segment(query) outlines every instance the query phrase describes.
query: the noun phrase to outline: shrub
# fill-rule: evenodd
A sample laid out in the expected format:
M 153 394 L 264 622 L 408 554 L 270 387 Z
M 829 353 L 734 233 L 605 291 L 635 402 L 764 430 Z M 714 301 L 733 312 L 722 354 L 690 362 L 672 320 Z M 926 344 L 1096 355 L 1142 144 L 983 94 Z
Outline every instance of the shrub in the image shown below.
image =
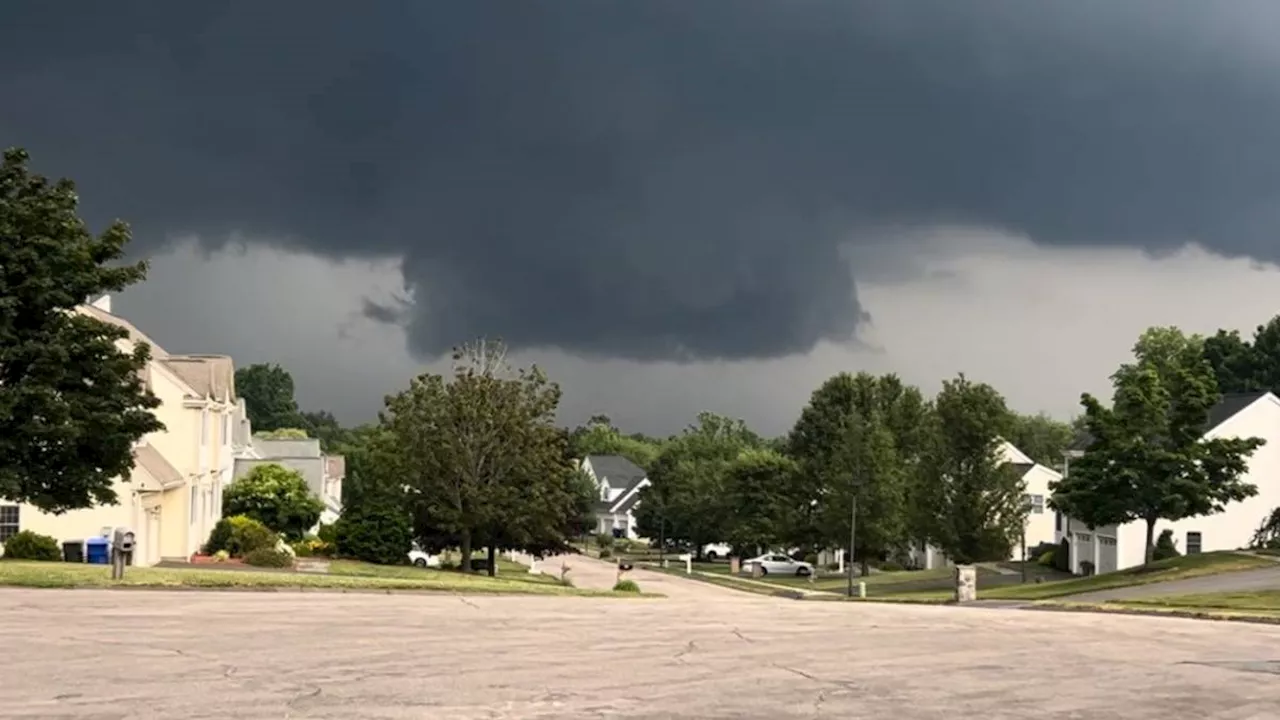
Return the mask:
M 1161 560 L 1181 556 L 1174 539 L 1172 530 L 1166 529 L 1161 532 L 1156 542 L 1153 554 L 1153 560 Z
M 224 516 L 244 515 L 256 519 L 270 529 L 294 540 L 301 539 L 308 529 L 316 525 L 324 508 L 322 501 L 316 498 L 300 473 L 277 464 L 271 463 L 254 467 L 248 474 L 228 486 L 224 493 Z
M 1055 565 L 1056 550 L 1052 549 L 1040 554 L 1037 560 L 1038 564 L 1045 567 L 1054 567 Z
M 220 552 L 225 552 L 231 557 L 241 558 L 256 550 L 263 549 L 274 549 L 278 541 L 278 536 L 259 521 L 243 515 L 222 518 L 216 523 L 204 548 L 204 553 L 215 555 Z
M 599 559 L 607 559 L 612 557 L 612 551 L 608 548 L 601 548 L 599 552 Z
M 1048 542 L 1042 542 L 1028 549 L 1027 554 L 1027 558 L 1037 559 L 1043 556 L 1045 553 L 1056 550 L 1058 547 L 1058 543 Z
M 59 561 L 62 559 L 57 539 L 25 530 L 12 535 L 4 544 L 3 558 L 15 560 Z
M 245 555 L 244 562 L 249 565 L 261 567 L 280 568 L 293 567 L 293 557 L 290 553 L 271 548 L 258 548 Z
M 640 589 L 637 583 L 628 579 L 624 579 L 618 581 L 613 588 L 614 592 L 640 593 Z
M 225 550 L 219 550 L 213 556 L 217 562 L 226 562 L 230 558 L 230 554 Z
M 610 533 L 600 533 L 595 536 L 598 546 L 602 551 L 606 549 L 613 549 L 617 539 Z
M 896 572 L 904 570 L 903 566 L 896 562 L 892 561 L 885 561 L 880 564 L 880 570 L 884 572 Z
M 1070 563 L 1070 541 L 1065 537 L 1063 537 L 1053 555 L 1053 567 L 1062 572 L 1071 572 Z
M 336 545 L 336 525 L 333 523 L 321 523 L 319 527 L 316 535 L 318 539 L 330 545 Z
M 389 502 L 383 503 L 370 503 L 352 508 L 341 516 L 335 525 L 336 549 L 339 555 L 377 564 L 392 565 L 405 564 L 413 541 L 411 524 L 406 512 Z
M 328 557 L 332 556 L 334 550 L 333 545 L 318 538 L 308 538 L 291 544 L 292 549 L 297 557 Z

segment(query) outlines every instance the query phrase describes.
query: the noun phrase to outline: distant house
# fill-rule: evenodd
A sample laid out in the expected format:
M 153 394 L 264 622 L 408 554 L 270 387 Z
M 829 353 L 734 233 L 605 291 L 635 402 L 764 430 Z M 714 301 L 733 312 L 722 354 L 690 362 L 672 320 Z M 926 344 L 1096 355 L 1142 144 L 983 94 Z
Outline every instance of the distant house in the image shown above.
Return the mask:
M 329 524 L 335 522 L 342 512 L 342 483 L 345 477 L 345 459 L 341 456 L 325 455 L 320 448 L 320 442 L 317 438 L 277 439 L 258 436 L 249 436 L 249 445 L 244 454 L 235 461 L 234 478 L 238 479 L 245 476 L 255 467 L 266 464 L 277 464 L 294 470 L 301 474 L 314 495 L 322 501 L 325 507 L 320 518 L 321 523 Z
M 582 462 L 581 468 L 595 480 L 599 493 L 596 508 L 597 532 L 611 534 L 615 537 L 622 538 L 638 539 L 634 511 L 638 504 L 640 490 L 650 485 L 646 471 L 621 455 L 588 455 Z
M 1047 500 L 1050 495 L 1050 484 L 1061 479 L 1061 473 L 1037 463 L 1011 443 L 1002 439 L 998 452 L 1003 460 L 1011 465 L 1020 476 L 1024 484 L 1024 497 L 1028 506 L 1028 512 L 1024 527 L 1024 536 L 1017 541 L 1009 560 L 1022 560 L 1023 542 L 1028 550 L 1044 543 L 1057 542 L 1054 519 L 1047 509 Z M 930 569 L 947 566 L 951 562 L 940 549 L 923 543 L 912 548 L 908 555 L 912 564 L 922 569 Z
M 1226 437 L 1244 438 L 1257 437 L 1267 442 L 1249 458 L 1244 480 L 1257 486 L 1259 494 L 1244 501 L 1229 503 L 1221 513 L 1173 521 L 1159 520 L 1154 527 L 1156 539 L 1166 529 L 1171 530 L 1180 553 L 1191 554 L 1248 547 L 1256 530 L 1280 503 L 1280 398 L 1269 392 L 1225 394 L 1209 413 L 1205 438 Z M 1055 519 L 1056 540 L 1067 538 L 1070 546 L 1070 570 L 1078 574 L 1102 573 L 1142 565 L 1145 559 L 1146 528 L 1143 520 L 1089 529 L 1080 521 L 1058 514 Z M 1084 455 L 1094 440 L 1086 434 L 1081 434 L 1067 451 L 1066 474 L 1070 474 L 1070 460 Z

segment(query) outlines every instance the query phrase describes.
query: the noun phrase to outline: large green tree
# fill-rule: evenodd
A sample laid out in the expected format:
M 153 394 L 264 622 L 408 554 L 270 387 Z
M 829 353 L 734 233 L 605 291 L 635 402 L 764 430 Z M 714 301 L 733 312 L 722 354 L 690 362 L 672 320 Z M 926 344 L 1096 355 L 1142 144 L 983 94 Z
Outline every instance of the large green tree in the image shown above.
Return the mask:
M 946 382 L 935 400 L 929 446 L 923 455 L 917 500 L 927 509 L 923 523 L 924 539 L 938 547 L 956 563 L 965 563 L 1006 559 L 1020 536 L 1026 518 L 1025 487 L 1020 477 L 1000 454 L 1000 441 L 1009 431 L 1011 417 L 1003 397 L 991 386 L 971 381 L 962 375 Z
M 142 436 L 164 428 L 151 411 L 160 404 L 144 385 L 141 372 L 150 358 L 150 347 L 142 342 L 126 353 L 116 346 L 128 331 L 76 311 L 76 307 L 99 295 L 121 290 L 145 278 L 145 263 L 121 264 L 130 235 L 127 225 L 117 221 L 96 237 L 78 215 L 78 197 L 71 181 L 51 182 L 29 170 L 27 153 L 18 149 L 5 150 L 0 168 L 0 498 L 27 503 L 53 513 L 117 502 L 114 479 L 129 475 L 134 465 L 133 446 Z
M 661 441 L 638 434 L 627 435 L 617 428 L 607 416 L 595 415 L 585 424 L 573 430 L 569 436 L 570 451 L 573 457 L 580 459 L 588 455 L 597 454 L 620 455 L 646 470 L 652 466 L 662 448 Z
M 1113 404 L 1108 408 L 1090 394 L 1082 394 L 1086 427 L 1093 440 L 1081 459 L 1072 461 L 1069 475 L 1054 486 L 1050 506 L 1093 528 L 1142 520 L 1146 527 L 1146 562 L 1151 562 L 1155 549 L 1154 526 L 1159 519 L 1175 520 L 1220 512 L 1225 504 L 1256 495 L 1257 487 L 1244 481 L 1248 458 L 1264 442 L 1257 438 L 1207 438 L 1209 412 L 1219 399 L 1213 368 L 1205 356 L 1202 338 L 1185 335 L 1176 328 L 1151 328 L 1134 344 L 1135 361 L 1121 366 L 1113 375 Z
M 726 498 L 729 510 L 724 539 L 733 547 L 762 552 L 788 544 L 807 504 L 799 501 L 795 494 L 796 465 L 794 461 L 773 449 L 763 448 L 747 448 L 728 466 L 726 482 Z
M 1060 469 L 1063 461 L 1063 453 L 1071 444 L 1075 437 L 1076 432 L 1071 423 L 1059 421 L 1043 414 L 1034 415 L 1012 414 L 1009 432 L 1006 439 L 1036 462 L 1047 467 Z
M 553 423 L 561 392 L 538 368 L 511 370 L 501 343 L 481 340 L 456 350 L 452 378 L 427 373 L 413 379 L 410 388 L 388 399 L 383 419 L 399 458 L 396 463 L 415 510 L 415 533 L 418 537 L 453 538 L 462 552 L 464 571 L 469 570 L 472 550 L 478 543 L 488 544 L 492 574 L 495 550 L 503 546 L 541 552 L 558 543 L 563 545 L 572 534 L 575 521 L 576 487 L 566 466 L 565 436 Z
M 788 438 L 788 452 L 799 463 L 797 490 L 811 501 L 808 529 L 802 526 L 793 539 L 798 543 L 830 547 L 848 547 L 852 521 L 856 535 L 853 556 L 862 560 L 865 575 L 872 556 L 881 556 L 903 545 L 908 535 L 907 497 L 910 491 L 909 477 L 915 470 L 923 443 L 925 406 L 917 389 L 903 385 L 896 376 L 841 373 L 829 379 L 814 392 Z
M 237 394 L 245 400 L 246 411 L 254 432 L 267 432 L 290 428 L 305 428 L 306 424 L 296 402 L 294 382 L 291 374 L 278 364 L 257 363 L 237 369 L 235 376 Z
M 1237 331 L 1220 330 L 1203 341 L 1202 354 L 1213 370 L 1218 391 L 1222 393 L 1235 393 L 1257 391 L 1269 391 L 1280 394 L 1280 316 L 1276 316 L 1266 323 L 1257 327 L 1251 338 L 1246 339 Z
M 729 468 L 745 449 L 760 446 L 763 441 L 741 421 L 708 412 L 699 413 L 698 422 L 667 442 L 647 474 L 652 485 L 641 491 L 637 521 L 641 532 L 648 537 L 669 539 L 691 544 L 699 556 L 705 543 L 725 541 L 731 508 L 727 491 Z

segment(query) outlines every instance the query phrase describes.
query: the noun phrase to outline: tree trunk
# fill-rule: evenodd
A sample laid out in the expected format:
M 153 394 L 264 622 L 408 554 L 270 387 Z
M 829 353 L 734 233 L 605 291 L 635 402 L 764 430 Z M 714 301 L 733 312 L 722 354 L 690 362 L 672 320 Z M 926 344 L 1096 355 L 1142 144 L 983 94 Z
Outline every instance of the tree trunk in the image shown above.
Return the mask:
M 460 552 L 461 556 L 460 563 L 460 571 L 464 573 L 470 573 L 471 571 L 472 538 L 470 529 L 462 530 L 460 541 Z
M 496 576 L 496 547 L 492 544 L 488 546 L 488 574 L 491 578 Z
M 869 568 L 869 563 L 868 558 L 865 551 L 862 558 L 860 561 L 860 574 L 862 577 L 866 577 L 870 575 Z
M 1150 564 L 1154 558 L 1154 530 L 1156 518 L 1148 518 L 1146 521 L 1146 531 L 1144 564 Z M 1095 542 L 1097 541 L 1095 535 Z

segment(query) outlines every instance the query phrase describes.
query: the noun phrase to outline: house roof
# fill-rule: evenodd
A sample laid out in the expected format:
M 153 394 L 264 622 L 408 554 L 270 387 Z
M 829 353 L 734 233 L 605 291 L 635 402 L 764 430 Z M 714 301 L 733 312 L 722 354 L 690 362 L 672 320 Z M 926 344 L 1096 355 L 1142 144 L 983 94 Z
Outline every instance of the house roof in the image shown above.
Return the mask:
M 140 483 L 139 490 L 156 492 L 183 484 L 183 476 L 159 451 L 149 444 L 144 444 L 134 449 L 135 466 L 145 471 L 156 484 L 147 483 L 145 479 Z
M 625 491 L 647 476 L 646 471 L 621 455 L 588 455 L 587 458 L 597 479 L 604 479 L 611 488 L 618 489 Z
M 1034 462 L 1030 463 L 1015 462 L 1011 464 L 1017 473 L 1019 477 L 1025 476 L 1036 465 Z
M 251 441 L 254 449 L 262 459 L 300 458 L 317 459 L 322 457 L 319 440 L 315 438 L 285 439 L 276 439 L 254 436 Z
M 1255 391 L 1253 392 L 1223 394 L 1215 405 L 1211 407 L 1208 413 L 1205 433 L 1210 432 L 1270 393 L 1266 391 Z M 1067 449 L 1071 451 L 1083 451 L 1093 444 L 1094 439 L 1092 435 L 1086 431 L 1081 431 L 1075 437 Z
M 640 499 L 640 494 L 637 490 L 636 492 L 624 493 L 619 499 L 611 508 L 612 512 L 617 513 L 625 513 L 631 511 L 638 503 Z
M 135 343 L 147 343 L 151 349 L 151 355 L 153 359 L 160 359 L 168 356 L 167 352 L 152 339 L 127 320 L 91 305 L 86 304 L 77 306 L 76 310 L 82 314 L 123 329 L 127 331 L 129 339 Z
M 162 360 L 163 364 L 177 375 L 201 397 L 211 397 L 219 400 L 235 398 L 234 375 L 234 364 L 230 357 L 218 355 L 170 355 Z

